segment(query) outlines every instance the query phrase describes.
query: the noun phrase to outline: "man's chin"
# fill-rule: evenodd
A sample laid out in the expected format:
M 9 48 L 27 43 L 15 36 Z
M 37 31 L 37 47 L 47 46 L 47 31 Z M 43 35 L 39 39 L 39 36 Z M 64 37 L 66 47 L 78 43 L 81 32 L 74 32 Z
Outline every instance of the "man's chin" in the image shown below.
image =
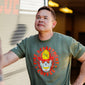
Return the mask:
M 46 30 L 42 29 L 35 29 L 40 32 L 44 32 Z

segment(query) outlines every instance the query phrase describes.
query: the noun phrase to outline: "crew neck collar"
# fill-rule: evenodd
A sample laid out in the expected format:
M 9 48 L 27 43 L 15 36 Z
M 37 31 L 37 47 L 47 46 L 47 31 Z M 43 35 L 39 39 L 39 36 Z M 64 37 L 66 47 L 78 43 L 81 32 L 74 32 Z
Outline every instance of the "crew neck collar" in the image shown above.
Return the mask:
M 53 32 L 53 34 L 51 38 L 47 40 L 40 40 L 39 38 L 39 34 L 38 37 L 39 41 L 42 42 L 46 42 L 51 40 L 55 34 L 55 32 Z

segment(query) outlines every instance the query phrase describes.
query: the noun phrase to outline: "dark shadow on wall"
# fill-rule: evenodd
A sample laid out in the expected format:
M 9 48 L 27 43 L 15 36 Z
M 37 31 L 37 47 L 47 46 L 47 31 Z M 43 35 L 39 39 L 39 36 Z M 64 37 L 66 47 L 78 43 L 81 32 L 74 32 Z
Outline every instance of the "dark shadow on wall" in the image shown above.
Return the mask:
M 80 69 L 81 63 L 75 59 L 72 59 L 72 63 L 71 70 L 71 84 L 73 84 L 78 76 L 80 72 Z
M 13 45 L 17 44 L 21 39 L 22 41 L 22 39 L 24 36 L 27 30 L 27 28 L 25 24 L 17 24 L 16 30 L 13 32 L 11 39 L 10 44 Z
M 79 32 L 78 35 L 78 41 L 84 45 L 85 47 L 85 32 Z

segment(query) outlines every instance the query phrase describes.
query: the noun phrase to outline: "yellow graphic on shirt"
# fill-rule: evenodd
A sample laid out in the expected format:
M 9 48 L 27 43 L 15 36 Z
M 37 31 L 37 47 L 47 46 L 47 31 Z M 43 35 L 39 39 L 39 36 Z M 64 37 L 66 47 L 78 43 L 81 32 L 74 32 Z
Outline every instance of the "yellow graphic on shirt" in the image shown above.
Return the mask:
M 42 53 L 42 59 L 46 59 L 44 60 L 49 59 L 49 51 L 48 50 L 44 50 Z

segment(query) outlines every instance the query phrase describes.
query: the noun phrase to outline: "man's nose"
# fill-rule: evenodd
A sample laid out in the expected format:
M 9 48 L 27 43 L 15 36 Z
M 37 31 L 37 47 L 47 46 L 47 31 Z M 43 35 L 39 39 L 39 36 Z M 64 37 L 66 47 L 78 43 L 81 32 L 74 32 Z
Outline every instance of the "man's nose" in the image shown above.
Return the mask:
M 42 22 L 44 21 L 44 18 L 40 18 L 39 21 Z

